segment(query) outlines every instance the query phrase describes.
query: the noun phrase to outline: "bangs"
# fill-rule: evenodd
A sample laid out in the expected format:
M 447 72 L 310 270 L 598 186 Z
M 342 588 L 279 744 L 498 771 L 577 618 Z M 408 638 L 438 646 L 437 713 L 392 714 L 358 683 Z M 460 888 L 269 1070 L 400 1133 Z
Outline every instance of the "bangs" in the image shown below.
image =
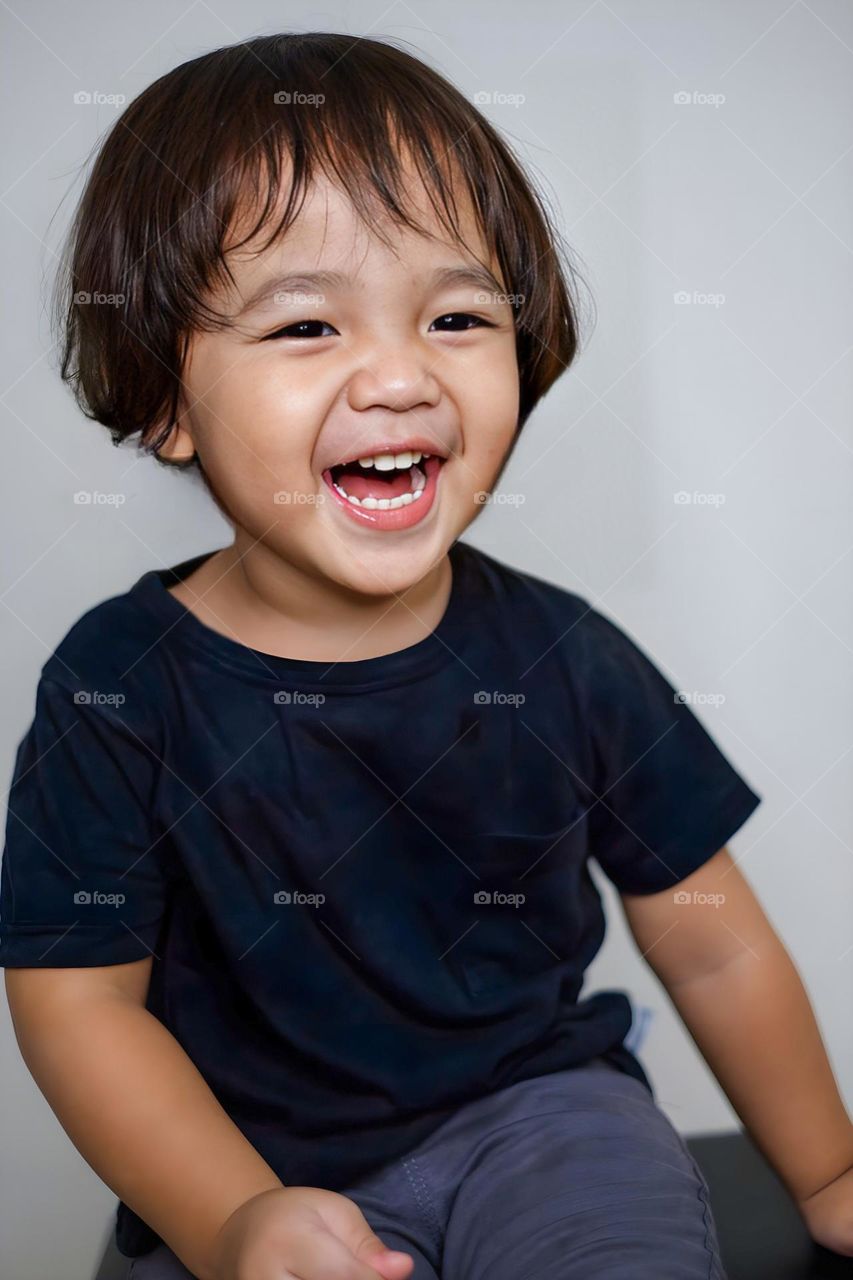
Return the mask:
M 448 237 L 474 254 L 461 235 L 462 218 L 471 210 L 490 254 L 513 298 L 521 389 L 520 422 L 574 357 L 578 342 L 573 266 L 541 199 L 506 143 L 461 92 L 417 58 L 387 42 L 328 33 L 265 36 L 205 54 L 168 72 L 134 100 L 116 122 L 102 146 L 72 224 L 57 290 L 57 312 L 65 333 L 62 376 L 72 387 L 84 412 L 110 428 L 115 442 L 139 432 L 145 448 L 154 454 L 174 425 L 180 390 L 180 373 L 192 331 L 219 328 L 229 322 L 213 301 L 220 288 L 234 285 L 227 255 L 257 241 L 259 253 L 283 237 L 298 216 L 314 178 L 322 173 L 346 194 L 359 220 L 387 245 L 383 221 L 429 236 L 413 212 L 413 176 Z M 105 294 L 124 299 L 118 309 L 79 304 L 75 298 Z
M 245 147 L 236 139 L 237 158 L 229 168 L 214 220 L 229 230 L 209 244 L 209 253 L 202 256 L 213 264 L 215 285 L 235 285 L 228 258 L 250 245 L 258 255 L 285 238 L 300 212 L 314 180 L 321 174 L 343 191 L 364 228 L 393 252 L 393 239 L 386 232 L 386 221 L 432 239 L 435 235 L 433 228 L 418 220 L 414 196 L 424 193 L 437 221 L 450 239 L 464 248 L 488 269 L 490 261 L 483 262 L 465 240 L 461 228 L 462 215 L 473 213 L 493 258 L 499 258 L 498 246 L 486 240 L 485 224 L 478 215 L 480 193 L 471 185 L 446 139 L 424 131 L 408 132 L 407 122 L 386 118 L 384 128 L 367 139 L 346 115 L 340 130 L 328 118 L 304 120 L 274 113 L 260 134 L 263 144 Z M 190 323 L 203 327 L 205 314 L 212 319 L 221 314 L 199 298 Z M 507 266 L 498 262 L 502 275 Z

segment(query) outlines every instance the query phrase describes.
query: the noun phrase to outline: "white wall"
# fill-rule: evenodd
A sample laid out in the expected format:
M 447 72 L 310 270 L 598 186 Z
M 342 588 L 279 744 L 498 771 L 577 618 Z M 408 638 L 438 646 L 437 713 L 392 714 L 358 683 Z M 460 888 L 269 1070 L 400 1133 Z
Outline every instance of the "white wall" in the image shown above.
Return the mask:
M 57 377 L 44 308 L 45 289 L 79 183 L 58 209 L 74 175 L 111 119 L 111 108 L 73 105 L 80 88 L 133 96 L 158 75 L 198 52 L 264 31 L 321 28 L 407 39 L 465 91 L 527 95 L 522 106 L 485 106 L 544 182 L 595 293 L 599 320 L 585 354 L 536 411 L 501 487 L 526 494 L 524 506 L 488 508 L 465 537 L 499 557 L 581 593 L 631 632 L 679 687 L 726 695 L 721 706 L 699 711 L 715 738 L 765 801 L 731 846 L 806 980 L 847 1104 L 853 1102 L 851 763 L 853 600 L 851 589 L 851 186 L 853 11 L 832 0 L 700 3 L 696 0 L 402 5 L 208 2 L 192 5 L 40 2 L 3 8 L 5 63 L 0 88 L 8 118 L 2 170 L 6 295 L 2 352 L 7 463 L 2 610 L 5 648 L 2 770 L 10 777 L 15 746 L 29 721 L 38 671 L 55 643 L 88 606 L 129 586 L 142 571 L 227 542 L 227 529 L 195 485 L 110 446 L 106 432 L 81 418 Z M 18 1054 L 4 1004 L 0 1114 L 4 1143 L 0 1231 L 14 1280 L 89 1280 L 115 1199 L 78 1156 L 41 1097 Z M 599 876 L 612 914 L 608 942 L 589 974 L 589 988 L 620 987 L 657 1012 L 642 1055 L 663 1107 L 682 1132 L 730 1127 L 735 1116 L 652 975 L 635 954 L 608 883 Z M 122 510 L 73 506 L 72 494 L 82 487 L 127 494 Z M 720 505 L 675 504 L 677 491 L 725 495 Z M 675 303 L 676 292 L 725 295 L 721 305 Z M 676 92 L 726 96 L 722 103 L 674 103 Z

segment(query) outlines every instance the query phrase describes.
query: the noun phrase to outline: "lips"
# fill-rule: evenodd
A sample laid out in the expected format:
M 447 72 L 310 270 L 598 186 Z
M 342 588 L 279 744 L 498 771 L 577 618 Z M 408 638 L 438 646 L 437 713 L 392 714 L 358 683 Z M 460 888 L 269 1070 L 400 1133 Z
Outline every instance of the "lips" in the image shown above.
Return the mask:
M 444 460 L 437 456 L 432 456 L 409 468 L 386 472 L 376 472 L 371 469 L 361 469 L 356 462 L 354 475 L 352 464 L 325 469 L 323 478 L 337 506 L 350 518 L 365 527 L 390 531 L 406 529 L 422 522 L 432 509 Z

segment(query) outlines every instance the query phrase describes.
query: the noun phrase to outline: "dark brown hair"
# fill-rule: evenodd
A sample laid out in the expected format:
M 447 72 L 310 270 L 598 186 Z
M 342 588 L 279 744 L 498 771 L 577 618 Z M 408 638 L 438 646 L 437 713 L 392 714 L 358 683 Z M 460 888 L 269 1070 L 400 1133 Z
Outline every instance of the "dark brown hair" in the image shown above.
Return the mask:
M 454 177 L 460 175 L 487 245 L 500 267 L 509 293 L 522 299 L 515 307 L 520 389 L 519 427 L 576 354 L 579 336 L 575 269 L 546 207 L 508 145 L 474 106 L 441 75 L 407 52 L 385 41 L 323 32 L 263 36 L 222 48 L 184 63 L 154 82 L 125 109 L 102 144 L 72 221 L 54 293 L 54 313 L 62 343 L 61 373 L 85 414 L 108 428 L 116 445 L 139 432 L 142 448 L 155 454 L 173 427 L 178 409 L 181 371 L 192 330 L 217 328 L 227 321 L 210 303 L 214 287 L 230 278 L 225 252 L 244 244 L 267 226 L 280 195 L 285 165 L 293 169 L 283 215 L 265 243 L 284 233 L 298 214 L 316 166 L 344 189 L 359 217 L 381 236 L 376 213 L 384 208 L 394 221 L 422 232 L 407 207 L 403 152 L 412 158 L 442 226 L 461 243 Z M 258 216 L 241 241 L 228 240 L 248 211 Z

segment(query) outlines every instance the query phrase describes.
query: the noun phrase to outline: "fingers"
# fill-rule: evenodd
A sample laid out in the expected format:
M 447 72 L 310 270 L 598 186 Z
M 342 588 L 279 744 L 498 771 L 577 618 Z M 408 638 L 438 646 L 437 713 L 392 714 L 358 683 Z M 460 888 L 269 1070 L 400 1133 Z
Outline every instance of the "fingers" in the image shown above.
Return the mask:
M 354 1200 L 344 1197 L 340 1207 L 341 1217 L 346 1225 L 337 1232 L 356 1258 L 368 1264 L 372 1280 L 378 1275 L 384 1280 L 406 1280 L 414 1268 L 414 1258 L 402 1251 L 389 1249 L 371 1228 L 361 1209 Z
M 348 1242 L 356 1259 L 363 1261 L 370 1269 L 371 1280 L 377 1274 L 385 1280 L 406 1280 L 414 1267 L 414 1258 L 402 1251 L 388 1249 L 379 1237 L 372 1231 L 364 1220 L 365 1231 L 359 1237 Z
M 357 1242 L 357 1251 L 337 1236 L 325 1230 L 300 1233 L 293 1241 L 284 1261 L 289 1273 L 299 1280 L 379 1280 L 405 1280 L 414 1266 L 414 1260 L 405 1253 L 388 1250 L 377 1236 L 368 1230 Z
M 405 1280 L 411 1273 L 414 1267 L 414 1259 L 407 1253 L 396 1250 L 390 1250 L 381 1245 L 381 1250 L 374 1253 L 368 1251 L 364 1256 L 365 1260 L 385 1280 Z
M 402 1251 L 389 1249 L 369 1227 L 365 1220 L 365 1230 L 359 1238 L 349 1241 L 356 1257 L 364 1261 L 385 1280 L 406 1280 L 414 1266 L 414 1259 L 408 1254 Z

